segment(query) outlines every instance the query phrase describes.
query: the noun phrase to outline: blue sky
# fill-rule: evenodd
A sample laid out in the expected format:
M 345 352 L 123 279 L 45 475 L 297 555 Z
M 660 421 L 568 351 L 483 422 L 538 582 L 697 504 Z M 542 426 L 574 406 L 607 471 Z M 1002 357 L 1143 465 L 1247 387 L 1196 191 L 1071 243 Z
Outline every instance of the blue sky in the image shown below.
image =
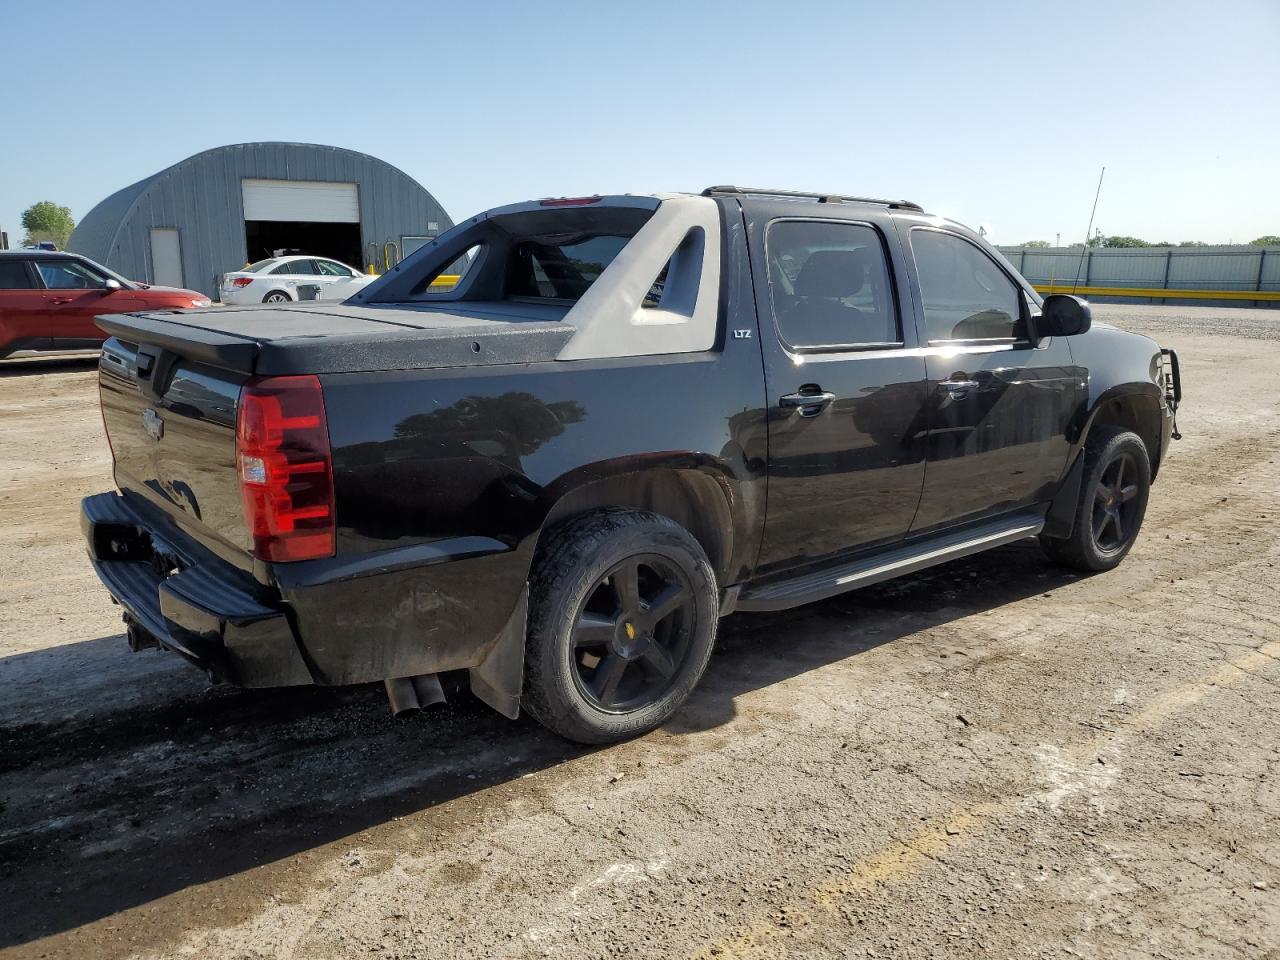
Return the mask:
M 21 209 L 42 198 L 67 204 L 78 219 L 107 194 L 203 149 L 229 143 L 271 139 L 327 143 L 371 153 L 403 169 L 433 193 L 456 219 L 501 202 L 552 195 L 701 189 L 712 182 L 817 189 L 911 199 L 971 225 L 988 224 L 995 242 L 1082 237 L 1101 165 L 1108 167 L 1096 226 L 1153 240 L 1246 241 L 1263 233 L 1280 234 L 1280 2 L 1273 0 L 1198 2 L 806 2 L 550 2 L 203 3 L 147 0 L 12 2 L 0 16 L 0 67 L 9 83 L 0 116 L 0 224 L 17 242 Z

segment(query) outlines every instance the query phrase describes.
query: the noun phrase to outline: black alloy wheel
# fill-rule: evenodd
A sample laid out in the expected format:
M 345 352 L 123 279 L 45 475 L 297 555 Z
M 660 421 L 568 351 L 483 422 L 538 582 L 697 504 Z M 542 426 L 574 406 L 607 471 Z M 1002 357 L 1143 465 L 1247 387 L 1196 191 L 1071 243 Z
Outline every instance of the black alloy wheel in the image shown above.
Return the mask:
M 604 508 L 571 518 L 546 533 L 539 545 L 530 576 L 523 707 L 546 727 L 568 739 L 587 744 L 612 743 L 650 731 L 670 718 L 689 696 L 707 667 L 719 620 L 719 589 L 714 571 L 699 541 L 671 518 L 631 508 Z
M 1116 426 L 1103 425 L 1094 428 L 1087 442 L 1075 515 L 1070 535 L 1064 538 L 1040 537 L 1041 545 L 1051 558 L 1070 567 L 1089 572 L 1102 572 L 1118 566 L 1136 541 L 1144 516 L 1149 497 L 1151 470 L 1146 443 L 1135 433 Z
M 573 633 L 576 679 L 583 696 L 597 708 L 621 714 L 662 698 L 670 689 L 689 652 L 693 618 L 694 594 L 687 576 L 670 561 L 657 555 L 647 554 L 628 558 L 597 580 L 588 594 Z
M 1110 554 L 1126 548 L 1140 521 L 1138 471 L 1130 453 L 1121 451 L 1105 466 L 1095 490 L 1091 528 L 1094 541 L 1101 553 Z

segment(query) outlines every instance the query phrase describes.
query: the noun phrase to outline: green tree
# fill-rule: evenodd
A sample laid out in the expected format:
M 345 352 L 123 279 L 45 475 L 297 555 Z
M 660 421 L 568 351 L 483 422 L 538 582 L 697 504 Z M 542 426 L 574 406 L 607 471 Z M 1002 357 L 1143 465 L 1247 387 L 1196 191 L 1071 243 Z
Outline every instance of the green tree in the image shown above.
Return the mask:
M 1274 235 L 1265 235 L 1250 241 L 1250 245 L 1261 246 L 1280 246 L 1280 236 Z
M 1208 243 L 1200 241 L 1190 240 L 1192 241 L 1183 241 L 1178 244 L 1179 247 L 1204 247 L 1209 245 Z
M 58 205 L 50 201 L 40 201 L 30 206 L 23 212 L 21 221 L 26 233 L 22 243 L 26 246 L 32 246 L 41 241 L 53 241 L 60 250 L 64 248 L 75 226 L 69 208 Z
M 1042 249 L 1050 247 L 1050 243 L 1045 240 L 1030 240 L 1021 245 L 1026 248 Z
M 1127 236 L 1109 236 L 1101 238 L 1098 245 L 1109 248 L 1125 248 L 1148 247 L 1152 245 L 1148 242 L 1135 237 Z

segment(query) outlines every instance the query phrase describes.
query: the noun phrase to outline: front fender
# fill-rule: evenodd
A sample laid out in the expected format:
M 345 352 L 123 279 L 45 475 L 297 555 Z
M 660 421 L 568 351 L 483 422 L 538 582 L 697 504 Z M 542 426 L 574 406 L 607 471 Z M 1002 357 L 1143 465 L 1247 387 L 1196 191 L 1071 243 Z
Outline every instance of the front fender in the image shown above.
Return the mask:
M 1114 385 L 1089 398 L 1088 405 L 1082 412 L 1078 434 L 1075 439 L 1078 446 L 1087 441 L 1089 432 L 1097 421 L 1100 413 L 1117 404 L 1128 405 L 1153 405 L 1158 409 L 1162 404 L 1163 394 L 1159 387 L 1152 383 L 1140 381 L 1133 381 Z
M 1087 387 L 1085 403 L 1076 418 L 1072 442 L 1077 449 L 1083 446 L 1101 411 L 1112 409 L 1118 404 L 1154 405 L 1157 418 L 1163 405 L 1163 390 L 1160 383 L 1161 353 L 1159 345 L 1148 337 L 1121 330 L 1103 323 L 1096 323 L 1086 334 L 1072 338 L 1071 347 L 1075 363 L 1087 371 Z

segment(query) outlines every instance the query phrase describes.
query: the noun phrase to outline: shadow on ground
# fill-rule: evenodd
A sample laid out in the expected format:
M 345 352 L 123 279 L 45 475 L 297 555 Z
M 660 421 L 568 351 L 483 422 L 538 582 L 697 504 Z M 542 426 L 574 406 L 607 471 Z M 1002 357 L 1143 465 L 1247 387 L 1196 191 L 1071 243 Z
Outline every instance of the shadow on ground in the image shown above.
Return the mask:
M 407 720 L 391 720 L 380 687 L 251 691 L 200 687 L 198 674 L 171 672 L 172 654 L 144 653 L 105 673 L 110 657 L 130 658 L 118 635 L 0 659 L 0 677 L 37 678 L 48 699 L 37 723 L 21 706 L 25 696 L 0 697 L 0 926 L 0 948 L 76 927 L 187 888 L 310 850 L 389 820 L 457 800 L 448 817 L 464 822 L 481 818 L 496 800 L 480 792 L 585 755 L 589 750 L 560 741 L 527 720 L 510 723 L 462 693 L 448 705 Z M 927 628 L 1052 589 L 1075 578 L 1043 560 L 1033 542 L 1025 542 L 791 612 L 732 616 L 722 622 L 718 649 L 704 682 L 663 735 L 672 736 L 725 724 L 735 716 L 735 698 Z M 99 682 L 86 684 L 80 671 L 97 669 Z M 63 706 L 58 690 L 76 691 Z
M 93 369 L 98 363 L 98 353 L 91 354 L 42 357 L 29 359 L 9 360 L 0 360 L 0 377 L 9 377 L 69 372 L 83 372 Z

